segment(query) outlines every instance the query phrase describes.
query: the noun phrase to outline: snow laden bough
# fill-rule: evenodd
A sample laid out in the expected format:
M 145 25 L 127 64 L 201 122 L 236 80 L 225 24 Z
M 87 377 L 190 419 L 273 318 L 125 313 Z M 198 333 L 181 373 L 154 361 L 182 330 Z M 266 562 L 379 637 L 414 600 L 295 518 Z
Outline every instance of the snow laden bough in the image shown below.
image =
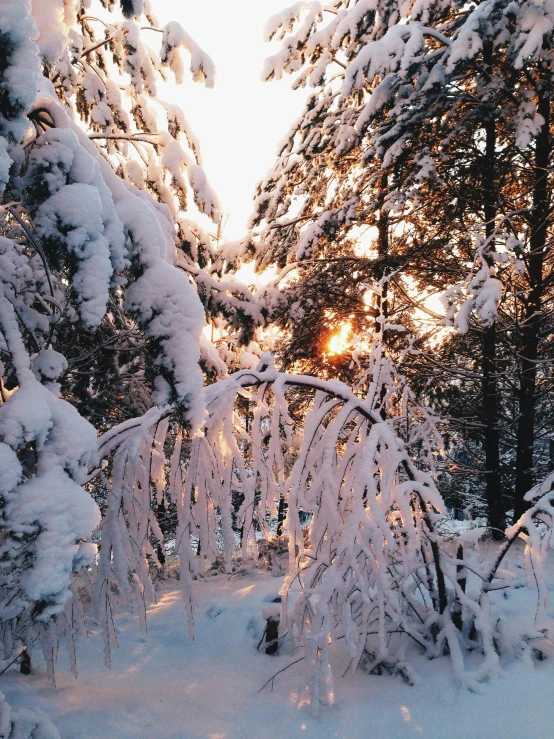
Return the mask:
M 8 366 L 18 385 L 0 408 L 0 430 L 7 470 L 14 471 L 2 492 L 4 503 L 3 519 L 9 535 L 2 547 L 10 574 L 19 585 L 8 584 L 4 602 L 4 625 L 28 619 L 46 622 L 60 613 L 71 593 L 72 562 L 92 563 L 91 551 L 86 558 L 77 553 L 75 542 L 89 537 L 98 522 L 96 504 L 82 488 L 96 452 L 96 430 L 59 396 L 58 377 L 68 368 L 64 357 L 48 348 L 39 350 L 32 369 L 20 322 L 38 347 L 47 345 L 48 328 L 69 312 L 71 322 L 90 327 L 98 326 L 106 312 L 109 292 L 121 282 L 117 274 L 130 263 L 139 274 L 127 291 L 126 309 L 142 328 L 152 348 L 159 373 L 156 383 L 157 398 L 162 404 L 171 398 L 187 425 L 197 426 L 203 411 L 202 377 L 199 367 L 198 338 L 204 322 L 202 307 L 187 278 L 164 259 L 168 245 L 158 213 L 122 183 L 109 167 L 102 168 L 72 129 L 62 109 L 57 115 L 60 128 L 48 131 L 36 141 L 26 174 L 26 211 L 14 212 L 26 231 L 34 227 L 42 245 L 32 235 L 28 243 L 37 250 L 27 255 L 15 241 L 6 241 L 3 266 L 13 274 L 0 299 L 0 324 Z M 42 282 L 44 296 L 37 311 L 32 293 L 25 301 L 25 281 Z M 46 305 L 57 306 L 53 311 L 40 310 Z M 18 588 L 23 588 L 26 597 L 21 601 Z M 37 267 L 43 274 L 34 276 Z
M 107 519 L 113 528 L 114 544 L 129 554 L 128 567 L 142 583 L 150 581 L 146 560 L 159 562 L 147 532 L 149 526 L 160 543 L 164 541 L 151 506 L 151 488 L 157 500 L 172 499 L 178 510 L 177 546 L 181 559 L 181 583 L 192 631 L 195 599 L 192 581 L 209 565 L 231 573 L 237 557 L 263 562 L 263 541 L 283 533 L 289 549 L 288 573 L 283 587 L 279 631 L 279 651 L 292 651 L 307 667 L 305 679 L 314 713 L 333 700 L 333 674 L 361 668 L 372 674 L 396 673 L 412 684 L 418 677 L 409 660 L 409 654 L 425 654 L 430 660 L 449 654 L 457 680 L 468 689 L 477 690 L 481 682 L 499 674 L 502 645 L 506 643 L 502 620 L 494 616 L 490 593 L 513 585 L 513 574 L 501 567 L 505 555 L 524 529 L 528 531 L 527 572 L 540 583 L 547 543 L 535 521 L 552 513 L 550 493 L 525 516 L 490 563 L 478 551 L 477 542 L 487 531 L 479 528 L 452 541 L 440 534 L 445 507 L 421 450 L 421 437 L 433 434 L 429 419 L 405 407 L 403 416 L 383 418 L 373 395 L 361 400 L 344 383 L 278 372 L 265 354 L 257 371 L 244 370 L 206 388 L 208 419 L 202 432 L 184 445 L 181 434 L 171 432 L 170 409 L 152 411 L 149 417 L 114 428 L 101 441 L 101 454 L 116 452 L 114 466 L 114 485 Z M 125 573 L 115 573 L 119 586 L 131 597 L 136 586 Z M 545 636 L 538 630 L 520 635 L 522 645 Z M 100 587 L 110 592 L 106 559 Z M 409 417 L 413 432 L 403 440 L 400 432 Z M 544 614 L 545 586 L 539 587 L 540 614 Z M 417 446 L 420 450 L 418 465 L 414 460 Z
M 479 683 L 498 674 L 504 637 L 502 622 L 492 613 L 491 592 L 513 585 L 513 574 L 500 568 L 505 556 L 520 534 L 527 530 L 526 567 L 529 585 L 538 584 L 539 602 L 534 631 L 519 635 L 524 645 L 545 636 L 543 622 L 547 601 L 542 570 L 551 536 L 543 537 L 545 516 L 551 525 L 553 493 L 544 496 L 507 535 L 507 540 L 491 563 L 474 550 L 483 529 L 458 538 L 455 549 L 439 534 L 444 505 L 430 474 L 415 465 L 409 438 L 406 444 L 395 431 L 395 419 L 384 420 L 370 400 L 360 400 L 343 383 L 268 371 L 259 373 L 243 372 L 208 393 L 211 421 L 205 438 L 196 439 L 197 450 L 192 454 L 191 467 L 199 488 L 225 494 L 224 470 L 233 469 L 227 488 L 245 491 L 239 520 L 243 534 L 251 530 L 251 545 L 255 550 L 254 521 L 261 531 L 267 530 L 267 514 L 274 514 L 277 501 L 286 499 L 288 511 L 284 526 L 289 542 L 289 572 L 282 591 L 281 638 L 288 641 L 291 649 L 303 648 L 308 669 L 306 677 L 313 711 L 333 700 L 332 662 L 349 670 L 361 667 L 372 674 L 398 673 L 410 684 L 418 678 L 405 656 L 409 645 L 432 659 L 450 654 L 455 676 L 463 686 L 477 691 Z M 247 439 L 252 446 L 248 465 L 239 457 L 246 444 L 233 441 L 231 418 L 232 396 L 250 387 L 257 388 L 252 398 L 253 428 Z M 314 393 L 300 438 L 294 438 L 295 423 L 285 396 L 310 389 Z M 306 540 L 301 524 L 302 512 L 313 514 Z M 195 469 L 208 468 L 210 458 L 218 473 L 198 475 Z M 480 664 L 468 666 L 471 653 L 481 656 Z M 214 506 L 222 505 L 214 494 Z M 335 646 L 340 655 L 330 655 Z
M 51 81 L 41 75 L 41 58 L 47 62 L 45 73 L 57 65 L 71 77 L 62 31 L 73 16 L 70 2 L 58 36 L 29 2 L 13 1 L 0 8 L 4 70 L 0 78 L 0 186 L 5 199 L 0 212 L 0 460 L 0 632 L 6 657 L 20 654 L 22 649 L 40 640 L 52 678 L 59 637 L 65 635 L 75 670 L 74 632 L 85 627 L 73 573 L 94 571 L 96 550 L 91 537 L 100 520 L 99 509 L 84 486 L 97 458 L 97 430 L 60 394 L 68 375 L 67 336 L 91 335 L 101 325 L 113 325 L 116 311 L 142 333 L 144 354 L 149 356 L 155 403 L 171 403 L 183 425 L 194 428 L 202 422 L 204 408 L 198 342 L 205 321 L 202 306 L 187 277 L 175 268 L 175 224 L 168 208 L 120 177 L 75 120 L 70 109 L 61 102 Z M 68 392 L 75 405 L 81 399 Z
M 0 692 L 0 738 L 5 739 L 61 739 L 60 734 L 52 723 L 44 716 L 34 711 L 25 708 L 15 709 L 8 704 L 4 696 Z

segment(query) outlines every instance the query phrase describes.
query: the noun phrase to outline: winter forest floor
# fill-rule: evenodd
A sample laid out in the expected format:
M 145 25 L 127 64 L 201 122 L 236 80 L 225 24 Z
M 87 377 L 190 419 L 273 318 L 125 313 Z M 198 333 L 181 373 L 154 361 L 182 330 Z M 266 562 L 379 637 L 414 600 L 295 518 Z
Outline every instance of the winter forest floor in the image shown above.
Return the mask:
M 117 620 L 119 649 L 114 652 L 111 672 L 104 667 L 101 641 L 96 633 L 78 643 L 80 671 L 77 680 L 71 675 L 66 654 L 61 656 L 57 672 L 57 688 L 49 685 L 37 652 L 33 656 L 35 666 L 32 676 L 23 676 L 14 668 L 0 677 L 0 688 L 13 706 L 38 709 L 54 721 L 63 739 L 151 739 L 225 739 L 277 737 L 328 737 L 394 739 L 417 737 L 465 739 L 470 738 L 540 739 L 554 736 L 554 656 L 530 666 L 512 656 L 503 663 L 503 676 L 483 686 L 482 694 L 471 693 L 456 686 L 448 657 L 431 662 L 417 657 L 413 663 L 422 680 L 411 688 L 397 676 L 335 675 L 335 706 L 321 710 L 315 719 L 302 698 L 302 662 L 276 677 L 274 690 L 258 692 L 268 678 L 297 657 L 289 655 L 268 656 L 255 652 L 263 622 L 261 612 L 278 593 L 282 580 L 266 572 L 248 571 L 242 576 L 219 575 L 199 581 L 195 641 L 188 640 L 184 611 L 175 579 L 161 584 L 158 602 L 148 610 L 148 636 L 141 635 L 135 619 L 124 615 Z M 499 605 L 504 617 L 518 621 L 524 612 L 533 614 L 536 592 L 522 588 L 511 592 Z M 552 572 L 550 590 L 554 590 Z

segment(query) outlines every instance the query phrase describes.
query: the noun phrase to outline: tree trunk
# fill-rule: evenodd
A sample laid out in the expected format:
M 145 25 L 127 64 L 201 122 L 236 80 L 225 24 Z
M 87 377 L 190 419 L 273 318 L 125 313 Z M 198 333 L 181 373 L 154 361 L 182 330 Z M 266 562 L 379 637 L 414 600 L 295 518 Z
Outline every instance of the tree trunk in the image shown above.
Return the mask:
M 286 501 L 285 496 L 281 494 L 278 509 L 278 519 L 276 535 L 281 536 L 283 531 L 283 527 L 286 515 L 286 507 L 285 509 Z
M 275 654 L 278 652 L 279 644 L 278 642 L 279 638 L 279 619 L 278 619 L 272 617 L 267 620 L 266 633 L 266 645 L 265 653 L 269 655 Z
M 31 658 L 29 652 L 27 648 L 24 649 L 26 650 L 22 652 L 20 662 L 20 673 L 26 675 L 31 674 Z
M 389 250 L 389 212 L 383 208 L 387 189 L 388 179 L 384 174 L 381 182 L 382 190 L 379 217 L 377 225 L 378 231 L 378 256 L 380 260 L 378 274 L 381 281 L 385 275 L 385 259 Z M 376 328 L 376 334 L 381 334 L 384 343 L 384 325 L 388 316 L 388 285 L 385 281 L 381 286 L 381 292 L 378 297 L 377 301 Z M 382 383 L 379 395 L 380 410 L 379 411 L 383 420 L 386 420 L 386 411 L 384 403 L 387 390 L 385 384 Z
M 496 324 L 484 326 L 482 338 L 483 367 L 482 394 L 483 398 L 484 444 L 486 475 L 485 473 L 488 522 L 494 539 L 501 539 L 506 525 L 502 491 L 499 445 L 499 430 L 498 407 L 499 401 L 497 377 L 497 343 Z M 485 225 L 485 236 L 490 241 L 484 253 L 485 258 L 490 267 L 494 265 L 492 254 L 496 249 L 493 239 L 495 226 L 496 208 L 496 131 L 494 119 L 491 112 L 491 119 L 485 124 L 486 144 L 483 178 L 483 190 Z M 492 49 L 485 48 L 484 52 L 485 62 L 492 54 Z
M 530 250 L 528 256 L 529 291 L 525 306 L 522 331 L 521 362 L 521 377 L 519 397 L 519 417 L 517 431 L 516 476 L 514 506 L 514 522 L 520 517 L 529 505 L 524 499 L 525 494 L 534 486 L 534 452 L 537 364 L 542 304 L 544 287 L 543 272 L 549 214 L 548 170 L 550 155 L 550 138 L 549 134 L 551 89 L 550 78 L 550 69 L 544 67 L 537 85 L 538 103 L 538 112 L 545 120 L 536 140 L 534 170 L 533 205 L 531 220 Z
M 483 379 L 482 384 L 484 421 L 486 426 L 484 443 L 486 472 L 486 489 L 488 521 L 494 539 L 501 539 L 506 526 L 505 513 L 502 495 L 502 487 L 500 469 L 499 438 L 498 423 L 498 404 L 499 400 L 496 376 L 496 327 L 494 324 L 484 329 L 482 342 L 483 358 Z

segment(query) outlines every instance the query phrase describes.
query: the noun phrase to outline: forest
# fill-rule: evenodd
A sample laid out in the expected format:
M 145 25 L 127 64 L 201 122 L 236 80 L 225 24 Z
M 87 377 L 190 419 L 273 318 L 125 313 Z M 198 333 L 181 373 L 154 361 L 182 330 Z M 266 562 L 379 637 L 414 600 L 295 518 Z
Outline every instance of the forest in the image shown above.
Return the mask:
M 313 737 L 552 737 L 554 669 L 554 566 L 554 86 L 554 0 L 300 0 L 265 19 L 266 59 L 259 73 L 269 87 L 284 79 L 304 96 L 303 108 L 275 149 L 272 168 L 258 173 L 248 226 L 239 240 L 226 237 L 227 214 L 202 162 L 202 130 L 194 130 L 179 86 L 191 81 L 210 89 L 219 83 L 213 60 L 180 22 L 157 17 L 180 4 L 158 0 L 0 0 L 0 691 L 0 737 L 14 739 Z

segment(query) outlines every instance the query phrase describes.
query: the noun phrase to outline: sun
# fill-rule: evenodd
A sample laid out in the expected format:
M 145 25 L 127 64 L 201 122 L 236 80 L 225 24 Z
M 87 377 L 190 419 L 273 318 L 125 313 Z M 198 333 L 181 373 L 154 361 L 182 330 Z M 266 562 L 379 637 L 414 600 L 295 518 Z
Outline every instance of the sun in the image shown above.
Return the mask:
M 330 355 L 337 355 L 344 354 L 350 346 L 352 331 L 352 325 L 350 321 L 348 321 L 341 324 L 339 331 L 331 336 L 328 342 L 326 354 Z

